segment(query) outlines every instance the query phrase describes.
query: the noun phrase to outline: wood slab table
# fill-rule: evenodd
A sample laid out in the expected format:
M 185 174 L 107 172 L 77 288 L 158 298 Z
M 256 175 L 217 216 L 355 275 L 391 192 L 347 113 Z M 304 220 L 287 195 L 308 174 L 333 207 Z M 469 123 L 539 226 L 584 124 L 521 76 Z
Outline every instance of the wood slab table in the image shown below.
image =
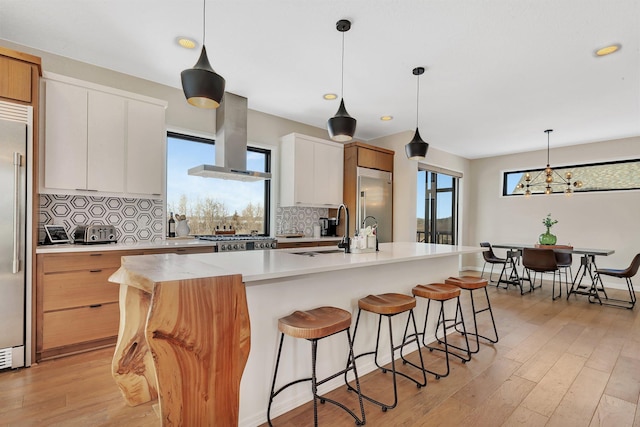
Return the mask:
M 112 275 L 109 280 L 120 284 L 120 326 L 117 345 L 112 363 L 112 374 L 127 403 L 132 406 L 158 399 L 162 426 L 201 426 L 212 425 L 231 426 L 238 425 L 240 380 L 249 355 L 250 345 L 250 326 L 245 287 L 241 275 L 228 273 L 218 267 L 204 264 L 183 255 L 167 254 L 136 257 L 136 271 L 129 270 L 127 258 L 123 258 L 121 268 Z

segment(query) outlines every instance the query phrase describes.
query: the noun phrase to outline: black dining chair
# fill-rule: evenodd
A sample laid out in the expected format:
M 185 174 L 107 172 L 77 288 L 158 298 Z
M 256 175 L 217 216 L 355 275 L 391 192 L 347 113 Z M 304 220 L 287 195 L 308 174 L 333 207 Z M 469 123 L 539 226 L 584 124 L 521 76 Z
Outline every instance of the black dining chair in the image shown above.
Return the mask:
M 554 251 L 558 268 L 558 274 L 560 282 L 561 280 L 561 271 L 564 270 L 565 284 L 567 295 L 569 295 L 569 281 L 573 279 L 572 269 L 572 265 L 573 261 L 571 253 L 567 252 Z
M 633 309 L 636 301 L 636 297 L 631 279 L 632 277 L 636 275 L 640 266 L 640 252 L 633 259 L 628 268 L 622 270 L 618 269 L 596 269 L 596 273 L 592 287 L 592 292 L 589 296 L 589 301 L 607 305 L 616 306 L 624 308 Z M 598 295 L 597 290 L 598 281 L 601 289 L 605 289 L 601 277 L 602 275 L 619 278 L 624 278 L 628 288 L 629 296 L 629 300 L 614 299 L 608 298 L 605 293 L 605 302 Z
M 502 277 L 506 272 L 506 266 L 509 261 L 505 258 L 498 258 L 493 251 L 491 244 L 488 242 L 481 242 L 480 246 L 484 248 L 488 248 L 488 250 L 483 252 L 482 253 L 485 262 L 482 269 L 481 278 L 483 278 L 485 268 L 487 263 L 491 264 L 491 268 L 489 278 L 489 282 L 492 282 L 493 269 L 495 264 L 501 264 L 502 268 L 499 279 L 497 283 L 498 284 L 502 281 Z
M 530 281 L 531 290 L 535 290 L 535 278 L 537 273 L 541 273 L 540 285 L 537 287 L 542 287 L 542 273 L 553 273 L 552 292 L 552 301 L 560 297 L 561 297 L 561 283 L 559 286 L 559 294 L 555 296 L 555 279 L 556 275 L 559 271 L 558 265 L 556 259 L 556 254 L 553 249 L 543 249 L 523 248 L 522 261 L 528 278 L 530 279 L 530 271 L 534 271 L 534 277 L 533 281 Z

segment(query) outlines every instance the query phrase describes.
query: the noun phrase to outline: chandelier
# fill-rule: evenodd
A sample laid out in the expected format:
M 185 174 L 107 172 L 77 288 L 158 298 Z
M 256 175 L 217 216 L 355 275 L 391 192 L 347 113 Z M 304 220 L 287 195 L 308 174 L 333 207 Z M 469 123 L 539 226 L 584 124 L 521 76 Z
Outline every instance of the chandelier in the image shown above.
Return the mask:
M 573 175 L 571 171 L 566 172 L 562 175 L 550 167 L 549 154 L 549 135 L 554 130 L 548 129 L 543 132 L 547 133 L 547 164 L 545 169 L 539 172 L 533 179 L 531 173 L 526 172 L 523 177 L 524 182 L 521 182 L 515 187 L 520 190 L 523 190 L 526 197 L 530 196 L 533 192 L 537 192 L 541 193 L 543 191 L 535 191 L 537 187 L 542 187 L 545 194 L 557 193 L 562 191 L 569 196 L 574 192 L 574 189 L 580 189 L 583 185 L 582 181 L 577 180 L 573 180 Z M 560 187 L 560 190 L 554 192 L 554 187 Z

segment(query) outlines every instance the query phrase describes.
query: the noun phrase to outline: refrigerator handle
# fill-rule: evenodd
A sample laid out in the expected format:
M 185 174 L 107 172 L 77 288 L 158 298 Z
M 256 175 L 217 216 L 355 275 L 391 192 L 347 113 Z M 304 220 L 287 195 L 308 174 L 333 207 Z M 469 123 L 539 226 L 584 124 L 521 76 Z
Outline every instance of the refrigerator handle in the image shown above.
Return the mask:
M 360 216 L 357 221 L 360 221 L 357 225 L 357 230 L 359 230 L 362 226 L 361 222 L 363 222 L 366 217 L 367 217 L 366 210 L 366 191 L 361 191 L 361 209 Z
M 22 155 L 16 151 L 13 156 L 14 174 L 14 197 L 13 240 L 13 274 L 20 272 L 20 258 L 19 260 L 20 249 L 19 245 L 20 239 L 20 168 L 22 164 Z

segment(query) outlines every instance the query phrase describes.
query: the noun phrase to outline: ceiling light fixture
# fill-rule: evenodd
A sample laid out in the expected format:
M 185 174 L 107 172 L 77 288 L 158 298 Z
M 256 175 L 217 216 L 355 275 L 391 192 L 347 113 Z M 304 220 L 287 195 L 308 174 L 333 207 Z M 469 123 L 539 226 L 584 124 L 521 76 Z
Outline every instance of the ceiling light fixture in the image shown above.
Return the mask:
M 194 67 L 181 72 L 181 76 L 183 91 L 188 102 L 196 107 L 213 109 L 218 108 L 222 100 L 225 89 L 225 79 L 214 71 L 211 66 L 208 59 L 205 46 L 206 28 L 206 0 L 203 0 L 203 43 L 200 57 Z
M 613 53 L 617 51 L 621 48 L 621 44 L 614 44 L 598 49 L 595 51 L 595 55 L 599 57 L 605 56 Z
M 323 95 L 323 99 L 328 100 L 333 100 L 337 99 L 337 94 L 332 93 L 328 93 Z
M 413 75 L 417 76 L 416 118 L 416 130 L 413 139 L 409 143 L 405 145 L 405 151 L 408 158 L 414 160 L 425 159 L 429 145 L 421 137 L 418 129 L 419 107 L 419 76 L 423 74 L 426 68 L 422 67 L 417 67 L 412 70 Z
M 393 116 L 389 115 L 383 115 L 385 116 L 381 116 L 380 119 L 382 121 L 389 121 L 393 120 Z
M 533 193 L 541 193 L 550 194 L 554 193 L 552 186 L 565 186 L 563 192 L 568 196 L 574 193 L 572 187 L 577 189 L 583 186 L 582 180 L 572 181 L 573 175 L 570 170 L 565 173 L 564 177 L 550 167 L 549 154 L 550 150 L 549 143 L 549 135 L 554 130 L 548 129 L 543 132 L 547 133 L 547 164 L 545 169 L 541 171 L 533 178 L 530 172 L 526 172 L 520 182 L 516 187 L 517 189 L 524 190 L 524 194 L 527 198 Z M 554 175 L 561 181 L 554 182 Z M 540 190 L 536 192 L 536 186 Z
M 185 37 L 178 37 L 176 40 L 179 45 L 184 48 L 189 49 L 194 49 L 196 46 L 196 42 L 193 40 L 189 38 Z
M 350 141 L 354 136 L 356 128 L 356 119 L 350 116 L 346 110 L 344 103 L 343 91 L 344 85 L 344 33 L 348 31 L 351 27 L 351 22 L 343 19 L 338 21 L 335 28 L 342 33 L 342 63 L 341 86 L 341 100 L 339 108 L 335 116 L 328 120 L 327 127 L 330 138 L 335 141 L 342 142 Z

